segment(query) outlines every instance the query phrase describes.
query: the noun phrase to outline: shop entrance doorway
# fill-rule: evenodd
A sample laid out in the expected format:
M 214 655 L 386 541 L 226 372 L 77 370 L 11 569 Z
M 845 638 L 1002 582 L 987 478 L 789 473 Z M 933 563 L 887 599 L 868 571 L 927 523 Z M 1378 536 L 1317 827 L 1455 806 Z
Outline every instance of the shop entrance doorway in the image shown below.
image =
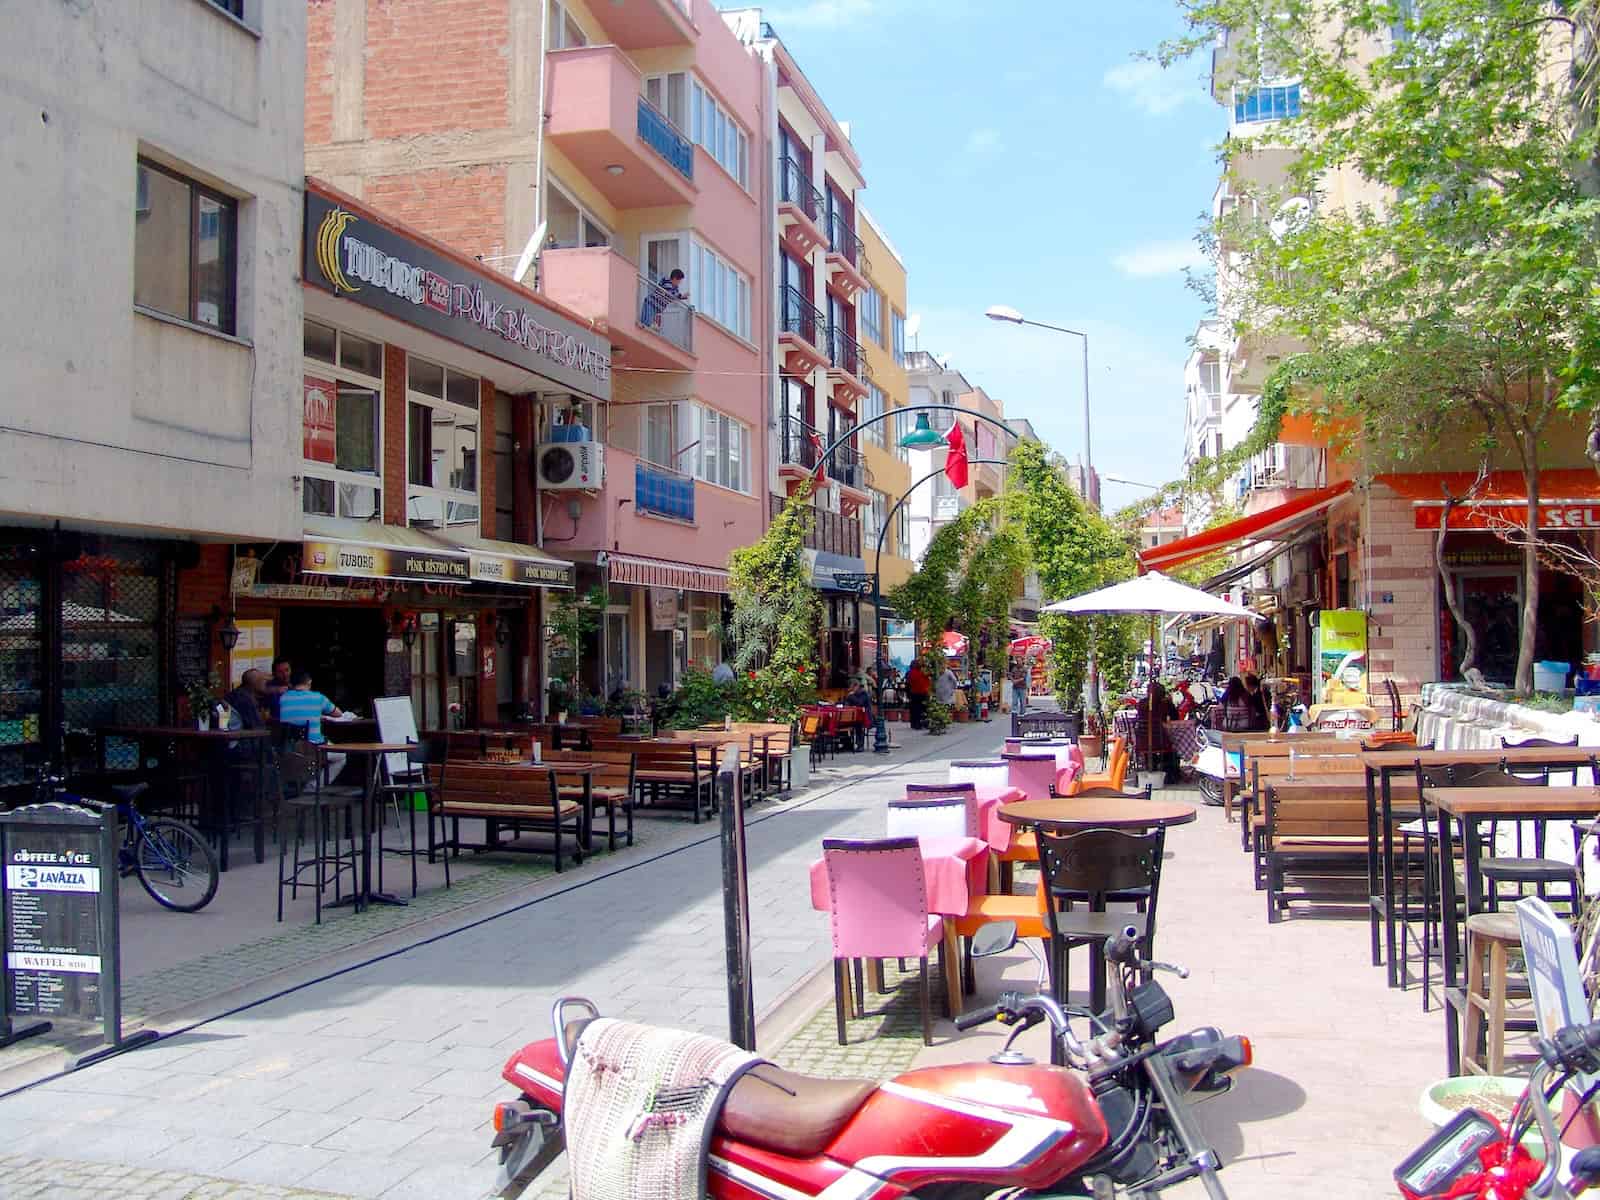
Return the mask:
M 290 659 L 293 669 L 310 671 L 314 688 L 342 708 L 352 708 L 370 716 L 374 698 L 384 695 L 384 655 L 387 632 L 381 609 L 358 607 L 295 607 L 285 605 L 280 614 L 279 654 Z

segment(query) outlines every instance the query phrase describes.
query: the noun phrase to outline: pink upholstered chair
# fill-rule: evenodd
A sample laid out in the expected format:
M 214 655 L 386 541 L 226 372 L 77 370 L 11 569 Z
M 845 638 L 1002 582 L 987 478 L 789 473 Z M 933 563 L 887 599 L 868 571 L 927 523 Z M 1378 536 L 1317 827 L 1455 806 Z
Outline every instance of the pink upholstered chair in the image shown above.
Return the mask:
M 958 799 L 963 802 L 966 812 L 965 832 L 962 836 L 982 838 L 979 819 L 979 811 L 975 785 L 970 783 L 953 783 L 948 785 L 930 784 L 907 784 L 905 791 L 905 801 L 916 801 Z
M 1021 790 L 1026 800 L 1049 799 L 1054 793 L 1054 786 L 1057 774 L 1055 754 L 1025 754 L 1006 754 L 1002 756 L 1008 765 L 1010 786 Z
M 922 799 L 891 800 L 887 807 L 885 833 L 888 838 L 960 838 L 971 836 L 968 832 L 968 808 L 962 797 L 952 796 L 944 799 Z
M 927 891 L 920 848 L 914 837 L 872 841 L 823 840 L 832 933 L 837 1034 L 840 1045 L 846 1044 L 845 997 L 850 988 L 850 962 L 870 958 L 917 958 L 921 964 L 921 1010 L 924 1045 L 931 1045 L 931 1001 L 928 954 L 937 945 L 943 970 L 954 969 L 954 964 L 943 962 L 943 919 L 928 912 Z M 855 1014 L 863 1012 L 859 996 Z
M 972 784 L 976 788 L 1009 788 L 1009 768 L 1004 759 L 999 757 L 990 759 L 954 760 L 949 764 L 948 779 L 951 784 Z

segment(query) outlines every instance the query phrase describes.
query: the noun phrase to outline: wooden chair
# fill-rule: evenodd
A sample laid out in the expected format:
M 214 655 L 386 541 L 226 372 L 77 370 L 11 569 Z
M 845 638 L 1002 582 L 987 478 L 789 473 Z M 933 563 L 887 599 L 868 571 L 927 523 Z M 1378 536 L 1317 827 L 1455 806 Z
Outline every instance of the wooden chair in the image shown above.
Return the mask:
M 1504 1075 L 1506 1059 L 1505 1045 L 1508 1028 L 1528 1029 L 1533 1023 L 1525 1012 L 1514 1022 L 1508 1004 L 1513 984 L 1509 970 L 1510 955 L 1521 951 L 1520 926 L 1514 913 L 1475 913 L 1466 920 L 1466 1001 L 1463 1016 L 1462 1065 L 1466 1074 Z M 1477 1047 L 1481 1038 L 1485 1044 L 1484 1058 L 1479 1060 Z M 1518 992 L 1526 996 L 1526 982 L 1519 980 Z
M 1328 889 L 1329 876 L 1365 880 L 1368 848 L 1367 815 L 1364 786 L 1356 788 L 1329 789 L 1337 794 L 1312 797 L 1280 797 L 1275 784 L 1267 784 L 1257 845 L 1267 899 L 1269 923 L 1278 923 L 1293 901 L 1354 903 L 1358 900 L 1346 889 Z M 1302 880 L 1291 892 L 1291 877 Z
M 607 816 L 607 850 L 614 851 L 618 843 L 617 814 L 620 809 L 624 815 L 626 845 L 634 844 L 634 796 L 636 784 L 636 753 L 630 749 L 595 748 L 588 751 L 551 751 L 544 755 L 545 762 L 558 767 L 564 762 L 583 762 L 596 764 L 591 779 L 591 798 L 595 809 L 605 808 Z M 581 776 L 565 775 L 558 772 L 560 793 L 564 799 L 580 800 L 584 794 L 584 785 Z

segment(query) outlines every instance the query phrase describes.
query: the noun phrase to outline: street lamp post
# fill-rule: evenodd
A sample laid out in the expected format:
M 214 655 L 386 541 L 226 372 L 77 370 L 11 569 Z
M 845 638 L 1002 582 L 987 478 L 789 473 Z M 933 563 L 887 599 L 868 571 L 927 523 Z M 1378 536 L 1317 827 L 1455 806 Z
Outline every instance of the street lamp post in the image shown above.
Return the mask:
M 1082 456 L 1084 500 L 1090 501 L 1092 464 L 1089 380 L 1089 336 L 1084 332 L 1053 324 L 1026 319 L 1017 309 L 1008 306 L 996 305 L 988 308 L 985 314 L 989 319 L 1021 325 L 1029 325 L 1079 337 L 1083 344 L 1084 441 Z M 1092 710 L 1099 708 L 1099 690 L 1096 660 L 1091 636 L 1089 656 L 1087 665 L 1086 706 Z
M 898 414 L 918 412 L 916 427 L 899 439 L 899 445 L 908 449 L 925 449 L 945 443 L 945 438 L 932 429 L 927 414 L 933 411 L 947 411 L 968 416 L 995 426 L 1015 440 L 1017 434 L 1002 421 L 982 413 L 945 404 L 920 404 L 891 408 L 847 430 L 824 447 L 818 454 L 817 470 L 822 472 L 836 450 L 863 429 Z M 877 635 L 875 657 L 878 668 L 877 701 L 874 734 L 874 752 L 888 752 L 887 730 L 882 715 L 883 673 L 884 661 L 881 625 L 878 615 L 881 598 L 878 573 L 874 571 L 874 628 Z M 889 526 L 887 517 L 879 535 L 877 567 L 880 563 L 884 531 Z M 987 465 L 1001 460 L 969 460 Z M 897 512 L 904 501 L 903 495 L 892 512 Z M 932 478 L 936 471 L 923 479 Z

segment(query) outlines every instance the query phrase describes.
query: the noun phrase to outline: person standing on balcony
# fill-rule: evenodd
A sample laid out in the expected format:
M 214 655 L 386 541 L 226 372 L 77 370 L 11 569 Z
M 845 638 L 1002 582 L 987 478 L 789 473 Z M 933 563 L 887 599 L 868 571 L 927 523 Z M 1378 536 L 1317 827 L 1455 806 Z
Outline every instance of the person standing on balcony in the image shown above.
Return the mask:
M 688 291 L 683 285 L 686 276 L 682 269 L 674 268 L 670 273 L 660 279 L 647 295 L 640 323 L 655 328 L 659 328 L 663 312 L 671 303 L 688 301 Z

